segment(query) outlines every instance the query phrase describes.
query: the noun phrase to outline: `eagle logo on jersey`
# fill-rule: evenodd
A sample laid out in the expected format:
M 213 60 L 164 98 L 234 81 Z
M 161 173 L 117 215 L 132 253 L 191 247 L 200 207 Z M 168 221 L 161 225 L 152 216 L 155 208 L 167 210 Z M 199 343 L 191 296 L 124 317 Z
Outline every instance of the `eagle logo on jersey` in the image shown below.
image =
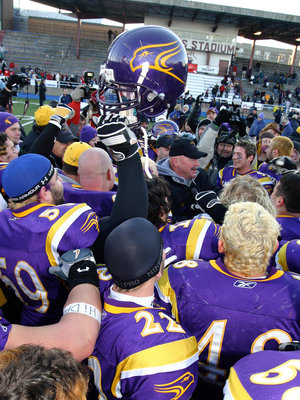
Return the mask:
M 158 44 L 154 44 L 142 46 L 135 50 L 134 54 L 130 62 L 130 69 L 134 72 L 138 69 L 142 69 L 145 62 L 149 64 L 148 68 L 157 70 L 173 77 L 177 80 L 185 84 L 179 77 L 172 72 L 173 68 L 166 65 L 169 59 L 180 53 L 183 49 L 178 41 L 174 41 L 174 42 Z
M 85 233 L 90 230 L 93 225 L 97 226 L 96 227 L 96 229 L 99 233 L 99 225 L 97 216 L 94 212 L 90 212 L 86 220 L 82 226 L 81 226 L 80 230 L 84 233 Z
M 159 393 L 175 393 L 175 397 L 171 397 L 173 398 L 170 400 L 175 400 L 180 398 L 194 382 L 194 376 L 189 372 L 187 372 L 181 376 L 177 379 L 169 383 L 165 384 L 158 385 L 154 385 L 154 390 Z

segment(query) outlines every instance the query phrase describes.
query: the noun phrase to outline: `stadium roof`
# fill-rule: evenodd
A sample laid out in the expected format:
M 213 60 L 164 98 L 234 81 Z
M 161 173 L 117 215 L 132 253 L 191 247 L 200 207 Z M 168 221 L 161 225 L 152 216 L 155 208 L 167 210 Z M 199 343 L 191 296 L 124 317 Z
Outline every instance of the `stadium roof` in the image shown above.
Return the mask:
M 72 14 L 67 14 L 54 12 L 25 9 L 22 9 L 18 10 L 18 16 L 23 17 L 32 17 L 36 18 L 52 20 L 56 20 L 70 22 L 75 22 L 77 21 L 77 17 Z M 107 21 L 106 19 L 100 18 L 97 18 L 93 19 L 82 19 L 83 24 L 84 23 L 105 25 L 109 26 L 113 25 L 118 26 L 123 26 L 120 23 L 112 21 Z
M 180 18 L 180 20 L 206 22 L 211 23 L 212 27 L 212 32 L 216 32 L 220 24 L 229 24 L 238 28 L 238 35 L 250 39 L 272 39 L 293 45 L 299 44 L 296 40 L 300 35 L 300 16 L 290 15 L 278 13 L 228 6 L 209 4 L 195 1 L 179 0 L 133 0 L 40 0 L 35 2 L 61 9 L 71 11 L 78 17 L 82 19 L 93 18 L 105 18 L 126 24 L 131 23 L 144 23 L 144 15 L 154 15 L 167 17 L 169 21 L 169 26 L 172 27 L 172 22 L 173 18 Z M 254 34 L 258 32 L 262 33 L 258 36 Z

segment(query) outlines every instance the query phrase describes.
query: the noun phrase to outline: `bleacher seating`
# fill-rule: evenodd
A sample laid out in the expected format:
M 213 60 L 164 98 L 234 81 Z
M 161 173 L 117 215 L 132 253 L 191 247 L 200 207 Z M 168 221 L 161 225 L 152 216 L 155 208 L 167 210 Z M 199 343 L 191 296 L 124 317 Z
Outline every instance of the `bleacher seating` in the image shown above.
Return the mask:
M 269 87 L 264 87 L 263 80 L 258 78 L 259 72 L 256 68 L 256 62 L 254 59 L 253 66 L 253 75 L 256 77 L 254 83 L 251 85 L 248 79 L 240 79 L 241 87 L 241 94 L 250 94 L 250 100 L 253 101 L 253 95 L 254 89 L 258 89 L 261 93 L 263 91 L 271 96 L 274 96 L 274 72 L 277 71 L 284 74 L 289 72 L 290 66 L 267 62 L 261 62 L 260 69 L 264 73 L 264 77 L 267 76 L 269 80 Z M 297 73 L 297 77 L 294 83 L 290 82 L 283 85 L 284 90 L 290 90 L 294 95 L 295 88 L 299 86 L 300 70 L 299 66 L 295 66 L 295 72 Z M 237 68 L 238 66 L 238 77 L 241 77 L 242 69 L 243 65 L 248 65 L 248 60 L 237 58 L 236 63 Z M 295 97 L 292 97 L 291 102 L 292 105 L 296 105 L 298 102 Z M 277 104 L 278 97 L 275 96 L 275 103 Z
M 104 62 L 106 57 L 108 42 L 106 41 L 89 40 L 83 39 L 80 42 L 80 59 L 76 59 L 76 38 L 49 35 L 37 33 L 35 34 L 16 31 L 6 31 L 4 36 L 3 43 L 5 50 L 5 60 L 12 61 L 20 67 L 37 67 L 51 73 L 59 72 L 62 74 L 81 76 L 84 70 L 91 70 L 98 76 L 100 64 Z
M 212 89 L 216 84 L 221 85 L 221 81 L 225 78 L 221 76 L 202 74 L 188 73 L 187 84 L 187 90 L 196 98 L 199 94 L 203 94 L 203 98 L 207 89 L 209 89 L 208 93 L 208 97 L 203 99 L 206 102 L 210 102 L 212 98 Z M 234 91 L 231 89 L 229 93 L 227 99 L 224 94 L 222 98 L 220 97 L 216 97 L 222 100 L 226 100 L 230 103 L 232 103 L 232 99 L 234 95 Z

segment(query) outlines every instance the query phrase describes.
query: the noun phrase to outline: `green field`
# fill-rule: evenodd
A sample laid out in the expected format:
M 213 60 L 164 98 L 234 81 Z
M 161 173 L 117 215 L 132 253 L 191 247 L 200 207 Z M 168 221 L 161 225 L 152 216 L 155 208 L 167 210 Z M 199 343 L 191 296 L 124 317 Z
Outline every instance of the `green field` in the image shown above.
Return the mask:
M 20 121 L 25 130 L 26 134 L 31 130 L 32 125 L 34 118 L 34 114 L 37 109 L 39 106 L 39 102 L 35 99 L 29 99 L 29 106 L 25 116 L 23 116 L 24 112 L 24 106 L 25 98 L 21 97 L 14 97 L 13 100 L 13 108 L 12 112 Z M 48 104 L 49 102 L 47 101 L 43 104 Z

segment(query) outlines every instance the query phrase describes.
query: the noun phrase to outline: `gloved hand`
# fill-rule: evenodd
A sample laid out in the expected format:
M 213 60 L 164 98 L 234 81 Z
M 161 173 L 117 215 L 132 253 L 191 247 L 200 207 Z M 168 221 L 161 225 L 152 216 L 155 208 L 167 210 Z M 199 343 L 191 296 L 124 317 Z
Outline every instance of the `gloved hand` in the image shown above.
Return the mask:
M 120 116 L 116 114 L 111 114 L 106 116 L 102 116 L 99 120 L 97 130 L 97 132 L 101 142 L 110 149 L 112 150 L 114 156 L 117 161 L 122 161 L 131 157 L 138 151 L 138 147 L 137 140 L 133 131 L 130 130 L 127 126 L 128 121 L 126 117 Z
M 281 156 L 271 160 L 268 164 L 268 169 L 280 175 L 292 170 L 297 170 L 297 167 L 290 157 L 286 156 Z
M 231 111 L 227 110 L 228 109 L 223 109 L 222 111 L 221 109 L 214 121 L 214 124 L 218 126 L 219 127 L 224 123 L 229 122 L 230 118 L 232 114 Z
M 211 190 L 198 192 L 195 195 L 196 207 L 202 212 L 204 212 L 210 215 L 216 223 L 221 224 L 223 223 L 224 216 L 227 210 L 227 208 L 222 205 L 216 193 Z M 193 209 L 195 209 L 195 205 L 192 205 Z
M 58 114 L 55 114 L 50 117 L 49 123 L 54 125 L 58 127 L 60 129 L 61 129 L 63 124 L 64 124 L 65 120 L 66 119 L 62 116 Z
M 58 103 L 56 107 L 55 108 L 55 114 L 62 116 L 65 120 L 71 119 L 74 117 L 75 113 L 74 109 L 71 107 L 63 103 Z
M 210 190 L 206 191 L 203 191 L 199 192 L 195 195 L 195 199 L 197 204 L 202 212 L 205 212 L 210 213 L 206 210 L 213 208 L 216 204 L 220 204 L 220 201 L 218 197 L 214 191 Z
M 198 95 L 196 99 L 196 107 L 199 107 L 202 102 L 203 102 L 203 98 L 202 95 Z
M 238 132 L 240 137 L 244 137 L 247 133 L 246 132 L 246 124 L 244 118 L 240 118 L 240 120 L 237 126 Z
M 76 264 L 81 269 L 77 272 L 85 272 L 84 269 L 88 267 L 84 266 L 86 261 L 90 261 L 95 263 L 95 259 L 91 250 L 87 248 L 82 248 L 84 249 L 79 249 L 71 250 L 62 254 L 60 266 L 53 266 L 49 267 L 48 272 L 64 280 L 67 280 L 69 276 L 69 272 L 71 267 Z
M 79 86 L 71 92 L 70 95 L 73 101 L 78 102 L 79 102 L 85 97 L 85 93 L 84 88 L 83 86 Z

